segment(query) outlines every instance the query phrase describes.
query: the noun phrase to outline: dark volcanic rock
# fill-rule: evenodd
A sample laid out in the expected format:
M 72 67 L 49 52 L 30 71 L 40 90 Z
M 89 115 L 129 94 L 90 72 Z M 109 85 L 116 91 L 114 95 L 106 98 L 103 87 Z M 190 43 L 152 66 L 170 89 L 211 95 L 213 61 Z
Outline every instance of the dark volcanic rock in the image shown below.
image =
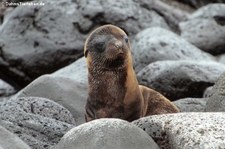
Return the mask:
M 40 75 L 53 72 L 60 68 L 65 66 L 74 61 L 83 55 L 83 45 L 87 34 L 96 27 L 105 24 L 114 24 L 126 30 L 129 35 L 133 35 L 142 30 L 149 27 L 158 26 L 169 29 L 167 24 L 161 16 L 152 10 L 148 10 L 140 6 L 140 4 L 131 0 L 114 2 L 110 0 L 99 0 L 95 1 L 79 0 L 72 2 L 69 0 L 61 0 L 57 1 L 51 0 L 43 0 L 44 6 L 18 6 L 8 15 L 4 18 L 4 22 L 0 28 L 0 70 L 1 68 L 0 77 L 2 78 L 14 86 L 20 88 L 25 86 Z
M 76 4 L 66 0 L 61 0 L 59 1 L 44 1 L 45 5 L 43 6 L 17 6 L 14 10 L 6 19 L 0 29 L 0 70 L 1 68 L 0 76 L 11 84 L 17 87 L 21 87 L 26 85 L 34 79 L 39 76 L 46 73 L 50 73 L 70 63 L 83 55 L 83 47 L 84 37 L 80 34 L 78 29 L 73 25 L 77 22 L 80 22 L 81 14 L 77 10 L 77 6 Z
M 211 88 L 210 95 L 212 96 L 210 96 L 206 106 L 206 111 L 209 112 L 225 112 L 225 73 L 223 73 L 216 82 L 212 89 Z
M 74 128 L 67 132 L 60 141 L 54 148 L 55 149 L 159 149 L 158 145 L 153 141 L 151 137 L 146 134 L 146 133 L 136 126 L 123 120 L 117 119 L 98 119 L 84 124 Z
M 89 30 L 91 25 L 92 26 L 96 26 L 104 24 L 108 24 L 108 23 L 117 25 L 117 26 L 121 27 L 127 31 L 129 35 L 133 35 L 147 27 L 158 26 L 164 28 L 169 28 L 163 18 L 158 14 L 154 11 L 150 11 L 142 7 L 137 3 L 131 0 L 121 1 L 117 0 L 116 2 L 111 0 L 97 0 L 93 1 L 85 0 L 77 0 L 78 8 L 81 12 L 84 17 L 89 19 L 89 22 L 80 22 L 79 27 L 81 31 L 85 32 Z
M 34 149 L 40 149 L 49 148 L 53 145 L 57 143 L 64 134 L 76 124 L 72 116 L 68 110 L 56 103 L 50 100 L 44 98 L 32 97 L 26 97 L 24 98 L 12 98 L 9 100 L 0 102 L 0 125 L 4 126 L 4 127 L 17 135 L 24 141 Z
M 202 97 L 204 90 L 208 87 L 213 85 L 218 78 L 225 70 L 225 65 L 219 63 L 207 61 L 161 61 L 150 64 L 141 71 L 137 75 L 139 83 L 145 85 L 158 91 L 171 100 L 174 100 L 182 98 L 191 97 Z
M 199 48 L 210 53 L 215 55 L 218 54 L 225 53 L 225 41 L 224 43 L 225 35 L 225 4 L 210 4 L 199 9 L 191 15 L 189 19 L 187 21 L 183 22 L 180 23 L 181 37 L 185 38 L 185 39 Z
M 133 43 L 132 41 L 132 50 L 134 62 L 135 71 L 138 72 L 146 66 L 151 63 L 156 61 L 165 60 L 210 60 L 214 59 L 213 57 L 197 48 L 189 43 L 188 42 L 172 32 L 169 31 L 161 28 L 157 28 L 153 27 L 155 28 L 149 28 L 142 31 L 135 36 L 134 41 Z
M 225 1 L 223 0 L 176 0 L 178 1 L 189 5 L 193 7 L 194 8 L 199 8 L 210 3 L 223 3 L 221 2 L 225 3 Z

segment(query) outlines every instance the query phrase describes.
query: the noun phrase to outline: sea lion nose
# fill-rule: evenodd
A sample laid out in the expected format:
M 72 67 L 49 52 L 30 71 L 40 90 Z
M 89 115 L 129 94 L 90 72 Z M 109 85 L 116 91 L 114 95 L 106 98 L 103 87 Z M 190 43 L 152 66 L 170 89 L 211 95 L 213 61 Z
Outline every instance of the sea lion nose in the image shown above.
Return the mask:
M 114 44 L 117 49 L 121 49 L 123 47 L 123 43 L 121 41 L 117 40 L 117 42 L 116 40 Z

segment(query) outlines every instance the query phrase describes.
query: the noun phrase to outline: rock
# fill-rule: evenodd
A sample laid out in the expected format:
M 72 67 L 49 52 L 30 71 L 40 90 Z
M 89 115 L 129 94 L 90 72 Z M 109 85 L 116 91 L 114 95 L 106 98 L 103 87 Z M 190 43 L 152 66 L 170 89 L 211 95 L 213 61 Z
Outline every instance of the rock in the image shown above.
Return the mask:
M 63 107 L 52 101 L 47 99 L 35 97 L 26 97 L 24 98 L 12 98 L 9 100 L 0 102 L 0 125 L 4 126 L 5 128 L 19 136 L 22 140 L 35 149 L 43 148 L 48 148 L 56 144 L 65 133 L 75 125 L 74 120 L 70 112 Z
M 210 3 L 221 3 L 225 1 L 222 0 L 176 0 L 185 4 L 187 4 L 193 7 L 194 8 L 199 8 Z
M 87 86 L 88 86 L 88 70 L 85 57 L 83 57 L 79 59 L 73 63 L 53 73 L 52 72 L 52 76 L 63 77 L 71 79 L 82 85 Z
M 211 93 L 208 101 L 206 105 L 206 112 L 224 112 L 225 110 L 225 73 L 223 73 L 216 82 L 212 89 L 211 89 L 210 93 Z
M 53 100 L 68 109 L 72 114 L 75 120 L 77 125 L 81 124 L 85 122 L 84 116 L 85 112 L 85 107 L 87 96 L 88 91 L 87 87 L 74 80 L 64 77 L 60 77 L 48 75 L 43 75 L 35 80 L 22 90 L 18 93 L 15 95 L 18 97 L 27 97 L 31 96 L 42 97 L 47 98 Z
M 141 6 L 145 8 L 146 8 L 151 11 L 155 11 L 159 14 L 163 16 L 163 17 L 166 21 L 170 27 L 173 31 L 178 32 L 178 28 L 179 22 L 184 21 L 186 20 L 189 15 L 189 13 L 185 11 L 180 9 L 176 6 L 176 7 L 170 5 L 166 3 L 166 1 L 164 0 L 164 3 L 163 1 L 147 0 L 136 0 L 136 2 L 140 3 Z
M 217 61 L 221 63 L 225 64 L 225 54 L 222 54 L 217 56 Z
M 54 149 L 75 149 L 73 148 L 85 149 L 89 148 L 96 149 L 151 149 L 159 149 L 158 145 L 143 131 L 142 130 L 126 121 L 118 119 L 98 119 L 84 124 L 79 126 L 72 129 L 64 135 L 60 142 L 56 145 Z
M 161 148 L 170 149 L 198 148 L 202 148 L 206 149 L 211 148 L 225 148 L 225 141 L 224 143 L 225 138 L 224 133 L 225 133 L 225 129 L 224 125 L 225 117 L 224 113 L 205 113 L 202 112 L 198 113 L 182 113 L 162 115 L 158 115 L 146 117 L 140 119 L 132 122 L 141 128 L 153 138 L 158 144 Z
M 182 60 L 178 61 L 159 61 L 151 64 L 147 66 L 141 71 L 137 75 L 140 84 L 147 86 L 161 93 L 169 99 L 171 100 L 175 100 L 188 97 L 201 98 L 203 95 L 204 90 L 208 87 L 213 85 L 221 74 L 225 71 L 225 65 L 216 62 L 210 61 L 193 61 Z
M 4 127 L 0 126 L 0 133 L 1 131 L 0 138 L 0 149 L 32 149 L 29 146 L 18 137 L 14 134 L 5 129 Z
M 203 97 L 204 98 L 208 98 L 212 96 L 213 92 L 212 88 L 214 87 L 212 86 L 208 87 L 207 87 L 204 92 Z
M 13 87 L 4 81 L 0 79 L 0 97 L 5 96 L 3 97 L 9 96 L 15 93 L 16 91 Z
M 140 4 L 132 0 L 120 1 L 116 1 L 116 2 L 109 0 L 97 0 L 93 1 L 83 0 L 77 0 L 77 5 L 79 6 L 78 11 L 79 9 L 84 17 L 89 19 L 90 23 L 80 22 L 79 27 L 83 33 L 89 31 L 89 26 L 98 26 L 104 24 L 114 24 L 126 30 L 129 34 L 129 35 L 133 35 L 144 29 L 149 27 L 158 26 L 164 28 L 169 28 L 167 24 L 163 18 L 158 14 L 154 11 L 150 11 L 140 6 Z
M 40 75 L 53 72 L 58 69 L 71 63 L 83 55 L 83 45 L 85 37 L 80 33 L 78 28 L 74 26 L 75 23 L 81 21 L 82 17 L 78 9 L 76 4 L 71 2 L 71 0 L 60 0 L 56 2 L 53 0 L 43 0 L 44 6 L 37 5 L 33 6 L 20 6 L 16 7 L 3 23 L 0 29 L 0 67 L 1 71 L 0 74 L 3 75 L 3 79 L 15 87 L 20 88 L 25 86 Z
M 203 112 L 205 111 L 206 103 L 208 99 L 209 98 L 182 98 L 184 99 L 180 99 L 173 102 L 180 110 L 180 112 Z
M 224 41 L 225 35 L 225 4 L 210 4 L 199 9 L 191 15 L 189 19 L 187 21 L 183 22 L 180 23 L 181 37 L 185 38 L 188 41 L 199 48 L 205 51 L 215 55 L 218 54 L 225 53 L 225 48 L 224 50 L 225 45 Z
M 146 66 L 151 63 L 156 61 L 167 60 L 213 60 L 214 58 L 208 54 L 207 54 L 203 52 L 175 34 L 167 30 L 161 28 L 157 28 L 155 27 L 153 28 L 149 28 L 142 31 L 135 36 L 134 41 L 132 44 L 133 48 L 132 52 L 133 56 L 134 64 L 135 71 L 138 72 Z

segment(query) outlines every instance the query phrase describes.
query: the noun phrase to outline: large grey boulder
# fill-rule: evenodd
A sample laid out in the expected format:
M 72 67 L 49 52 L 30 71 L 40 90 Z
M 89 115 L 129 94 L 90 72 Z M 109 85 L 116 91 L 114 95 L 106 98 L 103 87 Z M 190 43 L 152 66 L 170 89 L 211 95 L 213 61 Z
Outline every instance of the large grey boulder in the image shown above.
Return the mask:
M 20 88 L 26 85 L 39 76 L 43 74 L 50 73 L 74 61 L 83 55 L 83 50 L 84 36 L 80 33 L 78 28 L 73 25 L 81 21 L 82 16 L 78 10 L 77 5 L 69 0 L 50 1 L 46 0 L 42 2 L 46 5 L 24 6 L 19 6 L 14 9 L 4 21 L 0 29 L 0 68 L 2 71 L 0 73 L 6 81 L 15 86 Z
M 98 119 L 84 124 L 79 126 L 72 129 L 64 135 L 60 142 L 56 145 L 54 149 L 91 149 L 141 149 L 159 149 L 158 145 L 143 131 L 139 128 L 132 124 L 126 121 L 118 119 Z
M 16 97 L 27 97 L 31 96 L 42 97 L 50 99 L 58 103 L 68 109 L 72 114 L 75 120 L 77 125 L 81 124 L 85 122 L 84 116 L 85 112 L 85 105 L 87 97 L 88 91 L 87 86 L 69 78 L 60 76 L 44 75 L 35 80 L 26 87 L 16 94 Z
M 132 0 L 121 1 L 101 0 L 90 1 L 88 0 L 76 0 L 78 6 L 79 6 L 78 10 L 80 10 L 80 11 L 85 18 L 89 18 L 89 22 L 85 21 L 86 22 L 81 22 L 78 24 L 82 32 L 87 32 L 90 28 L 90 26 L 94 26 L 104 24 L 114 24 L 126 30 L 129 34 L 129 35 L 133 35 L 137 33 L 145 28 L 156 26 L 158 26 L 164 28 L 169 28 L 167 24 L 163 18 L 153 10 L 150 11 L 140 6 L 139 3 L 135 2 Z
M 141 6 L 151 11 L 154 11 L 161 15 L 165 20 L 173 31 L 178 32 L 179 26 L 178 28 L 179 22 L 186 20 L 189 15 L 189 13 L 184 9 L 179 8 L 180 5 L 181 7 L 181 3 L 175 3 L 177 4 L 176 6 L 172 5 L 174 1 L 172 3 L 165 0 L 164 1 L 148 0 L 133 0 L 135 1 L 139 3 L 140 3 Z M 182 8 L 184 8 L 183 6 Z
M 225 148 L 225 134 L 224 136 L 225 130 L 224 124 L 225 118 L 225 113 L 196 113 L 182 113 L 162 115 L 158 115 L 146 117 L 140 119 L 132 122 L 141 128 L 153 138 L 158 144 L 161 148 L 172 149 L 190 149 L 188 148 L 197 149 L 203 148 L 206 149 L 221 148 Z
M 0 149 L 32 149 L 16 135 L 12 133 L 6 129 L 4 127 L 0 126 Z
M 189 19 L 187 21 L 183 22 L 180 23 L 181 37 L 185 38 L 185 39 L 199 48 L 212 54 L 218 54 L 225 53 L 225 48 L 224 50 L 225 44 L 224 40 L 225 38 L 225 4 L 217 3 L 219 4 L 210 4 L 199 9 L 191 15 Z
M 75 126 L 75 122 L 72 116 L 68 110 L 56 103 L 50 100 L 44 98 L 32 97 L 26 97 L 24 98 L 12 98 L 9 100 L 0 102 L 0 124 L 10 131 L 17 135 L 25 142 L 30 146 L 35 149 L 46 149 L 56 144 L 66 132 Z
M 225 112 L 225 73 L 223 73 L 216 82 L 212 89 L 210 90 L 210 94 L 209 99 L 206 106 L 206 110 L 207 112 L 211 111 L 216 112 Z
M 84 57 L 83 57 L 79 59 L 73 63 L 63 68 L 62 68 L 51 74 L 53 76 L 68 78 L 73 80 L 82 85 L 87 86 L 88 86 L 88 70 L 86 62 L 86 58 Z
M 134 41 L 133 43 L 132 41 L 132 51 L 135 71 L 138 72 L 146 66 L 151 63 L 156 61 L 167 60 L 213 60 L 214 58 L 208 54 L 203 52 L 177 35 L 167 30 L 160 28 L 156 27 L 152 27 L 144 30 L 140 32 L 135 36 Z
M 158 91 L 171 100 L 176 100 L 181 98 L 192 97 L 202 97 L 205 89 L 208 87 L 213 85 L 221 74 L 225 71 L 225 65 L 216 62 L 210 61 L 189 61 L 185 60 L 183 61 L 159 61 L 151 64 L 147 66 L 141 71 L 137 75 L 140 84 L 147 86 L 154 89 Z
M 126 30 L 130 36 L 146 28 L 154 26 L 159 26 L 165 28 L 169 28 L 164 19 L 157 13 L 153 10 L 150 11 L 140 6 L 140 4 L 132 0 L 112 2 L 111 0 L 98 0 L 94 1 L 82 0 L 73 1 L 69 0 L 58 0 L 57 2 L 53 0 L 42 0 L 43 5 L 28 6 L 18 6 L 8 15 L 4 18 L 4 22 L 0 28 L 0 69 L 5 71 L 1 71 L 2 78 L 17 88 L 23 87 L 38 77 L 43 74 L 51 73 L 73 62 L 83 55 L 83 45 L 88 33 L 98 26 L 105 24 L 114 24 Z

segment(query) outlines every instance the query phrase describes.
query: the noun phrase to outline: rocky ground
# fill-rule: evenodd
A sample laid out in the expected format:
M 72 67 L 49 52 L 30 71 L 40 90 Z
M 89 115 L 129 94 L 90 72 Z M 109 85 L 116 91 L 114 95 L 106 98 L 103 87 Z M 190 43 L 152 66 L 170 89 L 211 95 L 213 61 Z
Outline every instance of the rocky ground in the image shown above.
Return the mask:
M 160 149 L 225 149 L 225 143 L 225 43 L 225 5 L 223 0 L 130 0 L 123 1 L 99 0 L 52 0 L 32 1 L 46 4 L 33 6 L 27 5 L 15 6 L 9 6 L 9 1 L 3 0 L 0 6 L 0 127 L 0 149 L 70 149 L 74 148 L 81 149 L 98 149 L 102 148 L 111 149 Z M 87 95 L 87 68 L 83 52 L 83 45 L 88 33 L 97 27 L 105 24 L 113 24 L 122 28 L 128 33 L 132 46 L 132 52 L 135 69 L 139 83 L 154 89 L 161 93 L 175 103 L 181 112 L 176 114 L 156 115 L 142 118 L 130 123 L 117 119 L 103 119 L 85 123 L 84 118 L 84 107 Z M 13 3 L 25 1 L 12 0 Z

